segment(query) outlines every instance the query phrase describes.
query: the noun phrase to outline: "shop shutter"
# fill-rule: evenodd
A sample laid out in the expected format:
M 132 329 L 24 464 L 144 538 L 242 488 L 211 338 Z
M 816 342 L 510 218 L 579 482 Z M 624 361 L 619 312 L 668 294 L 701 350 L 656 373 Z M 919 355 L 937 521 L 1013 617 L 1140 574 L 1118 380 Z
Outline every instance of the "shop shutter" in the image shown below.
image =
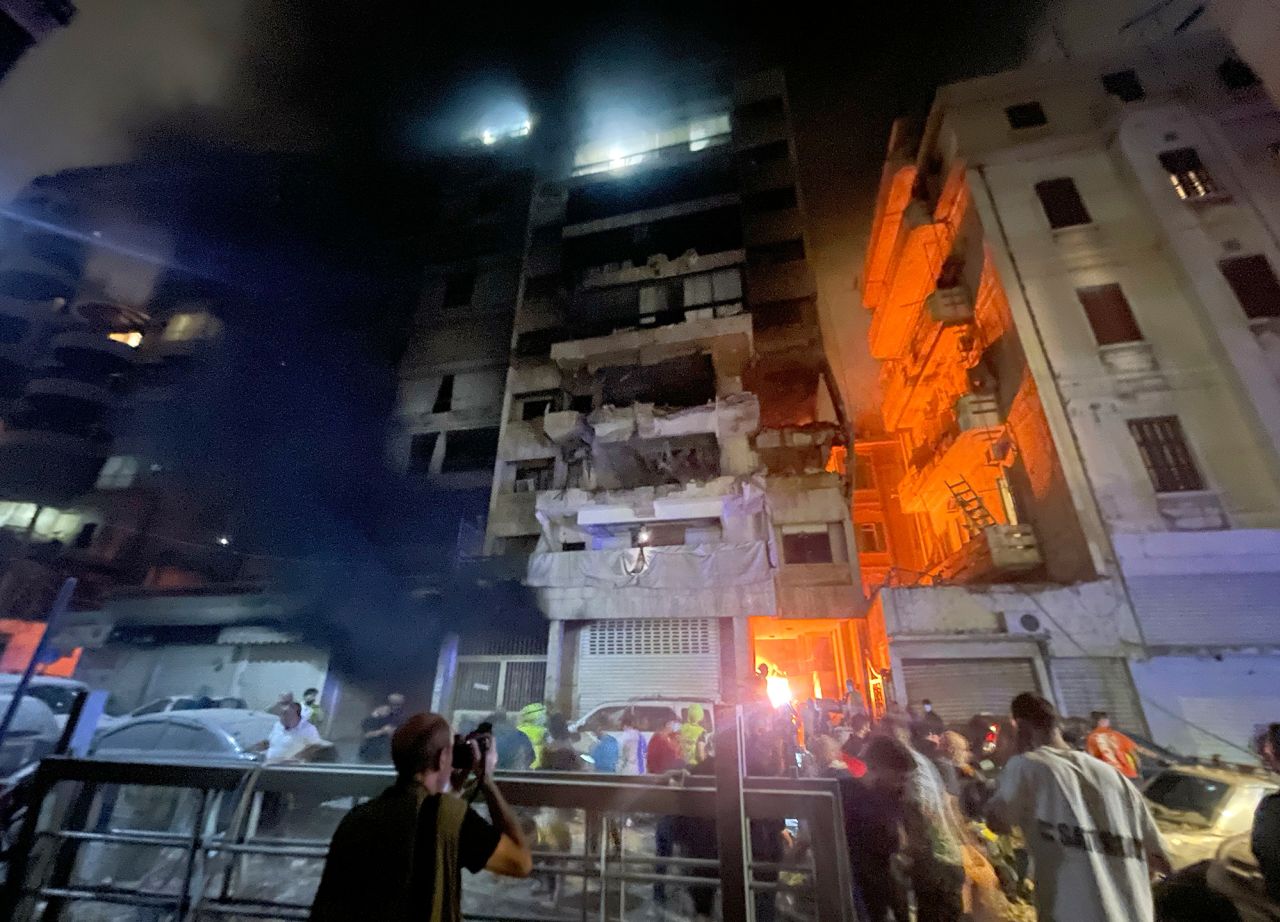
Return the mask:
M 1101 710 L 1109 714 L 1116 728 L 1144 736 L 1149 735 L 1125 659 L 1098 657 L 1072 657 L 1068 658 L 1053 658 L 1050 662 L 1050 669 L 1060 697 L 1059 706 L 1065 716 L 1087 718 L 1092 711 Z
M 677 696 L 715 700 L 719 698 L 720 655 L 718 625 L 714 619 L 659 619 L 655 618 L 592 622 L 581 631 L 577 671 L 577 712 L 580 716 L 600 704 L 639 697 Z
M 902 664 L 910 705 L 918 709 L 920 701 L 930 699 L 935 711 L 947 722 L 961 722 L 978 713 L 1007 714 L 1011 700 L 1018 694 L 1027 691 L 1043 693 L 1037 681 L 1032 659 L 992 658 L 988 659 L 906 659 Z
M 490 712 L 496 710 L 501 663 L 496 661 L 463 661 L 458 662 L 454 706 L 455 710 L 472 710 Z
M 545 694 L 546 660 L 541 661 L 510 661 L 505 664 L 505 678 L 503 690 L 503 708 L 509 713 L 517 713 L 527 704 L 544 700 Z

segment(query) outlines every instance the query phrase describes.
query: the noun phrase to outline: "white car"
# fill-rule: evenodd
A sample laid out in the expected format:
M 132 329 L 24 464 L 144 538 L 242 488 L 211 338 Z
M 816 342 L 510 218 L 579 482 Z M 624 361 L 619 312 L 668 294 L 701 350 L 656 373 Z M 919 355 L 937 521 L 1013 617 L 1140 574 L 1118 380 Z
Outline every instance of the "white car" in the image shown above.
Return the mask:
M 1248 771 L 1233 767 L 1186 764 L 1165 768 L 1151 778 L 1143 787 L 1143 794 L 1165 839 L 1173 866 L 1177 870 L 1214 857 L 1225 839 L 1249 832 L 1259 801 L 1278 788 L 1274 777 L 1260 771 Z
M 696 704 L 702 707 L 704 714 L 701 723 L 709 734 L 714 728 L 714 705 L 710 700 L 679 697 L 643 697 L 598 705 L 579 719 L 569 723 L 569 731 L 583 734 L 576 747 L 583 752 L 588 752 L 593 744 L 593 733 L 601 731 L 616 737 L 620 735 L 622 718 L 628 711 L 632 714 L 636 727 L 646 741 L 669 721 L 685 722 L 688 718 L 689 705 Z
M 33 675 L 26 687 L 24 695 L 41 701 L 49 707 L 57 721 L 59 730 L 65 728 L 71 710 L 78 696 L 89 691 L 89 686 L 78 680 L 53 676 Z M 0 694 L 11 694 L 21 680 L 21 675 L 3 672 L 0 676 Z

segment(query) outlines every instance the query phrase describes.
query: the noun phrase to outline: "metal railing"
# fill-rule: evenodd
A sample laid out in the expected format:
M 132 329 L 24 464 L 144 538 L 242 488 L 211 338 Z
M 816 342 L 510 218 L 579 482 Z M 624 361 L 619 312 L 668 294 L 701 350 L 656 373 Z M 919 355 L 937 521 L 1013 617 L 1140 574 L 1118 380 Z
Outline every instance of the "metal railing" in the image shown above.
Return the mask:
M 36 774 L 26 822 L 16 843 L 0 905 L 0 919 L 122 918 L 156 920 L 305 919 L 334 825 L 354 802 L 376 795 L 393 780 L 389 770 L 362 766 L 290 766 L 184 765 L 54 758 L 44 761 Z M 689 777 L 680 785 L 657 777 L 528 772 L 499 774 L 503 794 L 522 815 L 541 810 L 533 877 L 549 891 L 536 897 L 529 883 L 479 874 L 464 881 L 464 916 L 477 920 L 643 920 L 660 891 L 674 906 L 666 917 L 680 919 L 679 902 L 701 900 L 703 913 L 718 891 L 724 922 L 747 922 L 759 918 L 821 922 L 859 922 L 837 785 L 829 781 L 755 777 L 727 787 L 712 777 Z M 675 818 L 700 823 L 719 840 L 702 856 L 670 854 L 671 848 L 649 850 L 649 830 Z M 787 821 L 799 833 L 800 847 L 768 856 L 751 855 L 758 827 L 775 836 Z M 541 833 L 561 822 L 559 843 Z

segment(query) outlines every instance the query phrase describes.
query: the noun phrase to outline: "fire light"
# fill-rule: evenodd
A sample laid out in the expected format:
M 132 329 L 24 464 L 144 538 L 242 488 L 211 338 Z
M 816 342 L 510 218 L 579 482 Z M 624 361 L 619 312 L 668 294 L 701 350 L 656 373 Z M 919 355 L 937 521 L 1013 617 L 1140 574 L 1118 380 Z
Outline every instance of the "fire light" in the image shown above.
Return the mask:
M 776 708 L 791 702 L 793 696 L 788 680 L 785 676 L 769 675 L 766 679 L 766 693 L 772 705 Z

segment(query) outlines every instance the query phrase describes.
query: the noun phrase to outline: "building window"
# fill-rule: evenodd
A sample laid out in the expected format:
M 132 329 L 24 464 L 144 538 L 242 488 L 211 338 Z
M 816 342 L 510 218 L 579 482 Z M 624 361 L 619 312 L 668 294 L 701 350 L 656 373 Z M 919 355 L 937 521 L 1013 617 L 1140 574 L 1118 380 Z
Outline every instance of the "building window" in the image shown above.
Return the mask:
M 1137 445 L 1153 485 L 1157 493 L 1167 493 L 1204 490 L 1204 482 L 1192 456 L 1179 421 L 1175 415 L 1128 420 L 1128 426 Z
M 876 484 L 873 464 L 870 455 L 855 454 L 854 463 L 854 489 L 859 490 L 867 490 L 874 489 Z
M 823 525 L 782 526 L 783 561 L 787 564 L 815 564 L 832 563 L 834 559 L 828 526 Z
M 717 304 L 741 300 L 742 296 L 741 274 L 737 268 L 731 268 L 714 272 L 695 275 L 685 277 L 683 285 L 683 299 L 685 307 Z
M 1080 288 L 1075 292 L 1083 307 L 1098 344 L 1102 346 L 1140 341 L 1144 338 L 1134 318 L 1128 301 L 1119 285 L 1114 283 Z
M 518 411 L 520 421 L 531 421 L 541 419 L 549 412 L 554 412 L 556 404 L 556 393 L 537 393 L 522 396 L 517 399 L 519 404 Z
M 101 469 L 96 484 L 97 489 L 125 489 L 132 486 L 136 476 L 138 467 L 138 460 L 132 456 L 116 456 L 108 459 Z
M 462 307 L 469 306 L 473 296 L 476 277 L 473 271 L 449 273 L 445 276 L 444 307 Z
M 863 553 L 885 553 L 887 549 L 886 537 L 883 525 L 878 522 L 858 523 L 856 535 L 858 552 Z
M 415 473 L 430 473 L 431 463 L 439 436 L 438 432 L 417 433 L 411 437 L 410 446 L 409 471 Z
M 554 474 L 553 462 L 547 459 L 522 462 L 516 466 L 513 484 L 513 493 L 530 493 L 552 489 Z
M 1105 91 L 1126 103 L 1140 100 L 1145 97 L 1145 91 L 1135 71 L 1131 69 L 1107 74 L 1102 77 L 1102 83 Z
M 442 377 L 437 393 L 433 402 L 432 413 L 442 413 L 449 412 L 452 408 L 452 404 L 454 381 L 454 375 L 450 374 Z
M 1159 158 L 1161 164 L 1169 175 L 1170 181 L 1181 200 L 1197 200 L 1218 195 L 1221 190 L 1203 164 L 1194 148 L 1184 148 L 1160 153 Z
M 1280 317 L 1280 283 L 1266 257 L 1260 254 L 1223 259 L 1219 263 L 1219 267 L 1247 316 L 1252 319 Z
M 1072 179 L 1067 177 L 1062 177 L 1036 183 L 1035 190 L 1051 227 L 1056 229 L 1089 224 L 1092 219 Z
M 1232 57 L 1224 60 L 1217 70 L 1220 78 L 1225 87 L 1231 90 L 1244 90 L 1255 86 L 1260 82 L 1255 72 L 1245 63 L 1237 58 Z
M 1040 103 L 1036 101 L 1032 101 L 1005 108 L 1005 113 L 1010 126 L 1014 129 L 1024 129 L 1042 126 L 1048 123 L 1047 117 Z
M 449 431 L 445 437 L 445 453 L 441 468 L 442 473 L 454 473 L 492 470 L 497 452 L 499 433 L 499 427 Z
M 796 189 L 792 186 L 781 188 L 765 190 L 747 194 L 743 201 L 744 209 L 749 213 L 756 214 L 765 212 L 797 208 L 797 202 Z

